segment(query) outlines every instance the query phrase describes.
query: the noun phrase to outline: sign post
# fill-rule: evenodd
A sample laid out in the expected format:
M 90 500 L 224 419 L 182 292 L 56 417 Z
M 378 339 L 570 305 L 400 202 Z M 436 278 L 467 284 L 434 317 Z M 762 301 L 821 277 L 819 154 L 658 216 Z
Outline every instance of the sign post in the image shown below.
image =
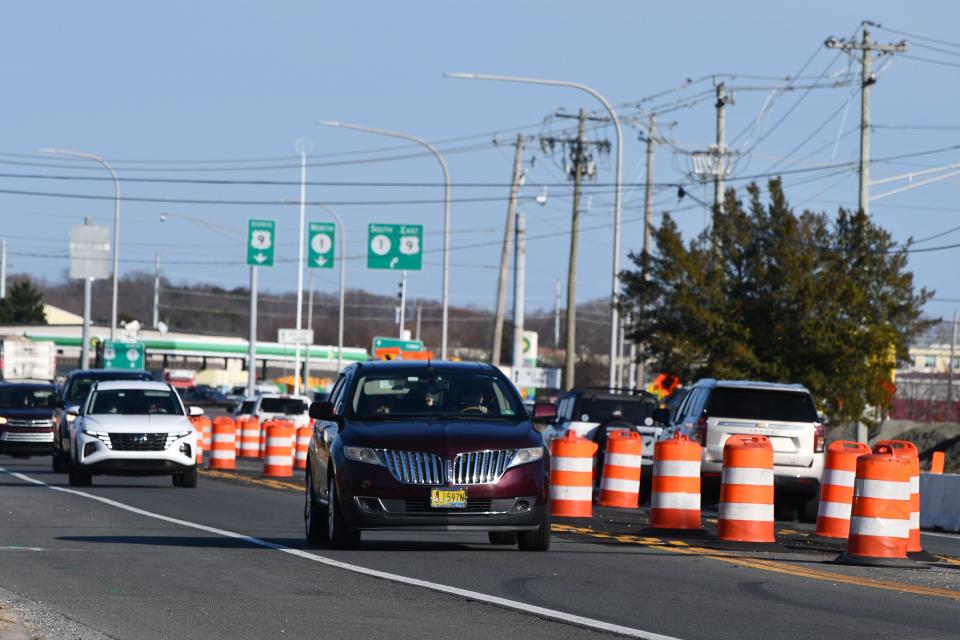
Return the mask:
M 257 279 L 259 266 L 273 266 L 275 242 L 275 221 L 250 219 L 248 223 L 247 246 L 247 263 L 250 267 L 249 341 L 247 394 L 253 396 L 256 384 L 257 299 Z
M 408 270 L 422 270 L 422 247 L 423 225 L 380 224 L 372 223 L 368 225 L 367 269 Z
M 110 274 L 110 228 L 106 226 L 96 226 L 91 224 L 90 218 L 86 218 L 84 225 L 72 226 L 70 232 L 70 277 L 74 279 L 82 279 L 84 283 L 83 314 L 80 368 L 87 369 L 89 365 L 89 337 L 91 310 L 92 280 L 96 278 L 107 278 Z
M 333 268 L 335 257 L 335 242 L 336 226 L 332 223 L 310 222 L 308 229 L 309 236 L 308 241 L 309 254 L 308 263 L 308 268 Z

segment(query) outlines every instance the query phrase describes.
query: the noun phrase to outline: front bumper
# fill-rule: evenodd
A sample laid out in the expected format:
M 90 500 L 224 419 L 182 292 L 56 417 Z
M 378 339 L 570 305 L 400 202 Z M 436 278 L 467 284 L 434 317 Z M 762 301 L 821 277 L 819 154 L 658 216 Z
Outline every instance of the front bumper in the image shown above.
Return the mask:
M 48 429 L 37 429 L 8 429 L 0 431 L 0 453 L 16 455 L 46 455 L 51 453 L 54 436 L 52 428 Z
M 176 440 L 166 449 L 158 451 L 144 451 L 112 450 L 97 438 L 82 432 L 77 434 L 76 450 L 80 465 L 86 470 L 94 474 L 115 475 L 164 475 L 188 471 L 196 465 L 196 436 L 195 432 Z M 189 445 L 189 456 L 180 450 L 183 444 Z
M 363 530 L 512 531 L 533 530 L 548 521 L 549 487 L 543 461 L 509 469 L 496 483 L 455 485 L 467 490 L 466 508 L 443 509 L 430 507 L 430 496 L 432 488 L 451 488 L 408 484 L 397 481 L 386 468 L 348 461 L 346 470 L 337 474 L 341 515 L 350 527 Z

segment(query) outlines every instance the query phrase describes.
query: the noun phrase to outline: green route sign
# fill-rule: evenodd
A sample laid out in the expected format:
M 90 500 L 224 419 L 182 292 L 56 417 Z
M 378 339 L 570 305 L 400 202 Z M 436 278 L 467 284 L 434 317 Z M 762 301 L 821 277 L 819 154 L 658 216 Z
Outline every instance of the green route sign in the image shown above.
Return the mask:
M 250 219 L 248 224 L 247 249 L 247 264 L 253 266 L 273 266 L 274 260 L 275 238 L 275 221 Z
M 396 338 L 382 337 L 373 337 L 372 346 L 372 350 L 375 351 L 379 349 L 392 348 L 398 348 L 402 351 L 424 351 L 424 343 L 419 340 L 405 340 Z
M 144 344 L 140 342 L 127 342 L 110 340 L 106 340 L 103 343 L 102 355 L 103 359 L 102 367 L 108 369 L 143 369 L 145 362 L 144 358 L 145 352 Z
M 373 223 L 368 225 L 367 269 L 416 270 L 422 270 L 422 247 L 423 225 L 380 224 Z
M 309 249 L 308 262 L 308 268 L 332 268 L 335 256 L 335 238 L 336 226 L 332 223 L 310 222 L 308 245 Z

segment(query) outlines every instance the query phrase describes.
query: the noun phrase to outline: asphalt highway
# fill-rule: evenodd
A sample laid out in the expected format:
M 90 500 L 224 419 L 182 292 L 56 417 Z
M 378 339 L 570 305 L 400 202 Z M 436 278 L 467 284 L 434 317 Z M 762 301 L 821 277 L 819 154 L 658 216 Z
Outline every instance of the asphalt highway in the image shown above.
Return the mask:
M 716 549 L 707 538 L 651 535 L 637 514 L 599 509 L 594 520 L 556 521 L 553 548 L 545 554 L 489 545 L 485 533 L 367 533 L 359 550 L 335 551 L 303 544 L 302 496 L 295 483 L 203 475 L 197 490 L 173 488 L 168 478 L 94 478 L 94 487 L 67 491 L 66 476 L 51 473 L 45 457 L 23 461 L 0 457 L 0 588 L 87 631 L 84 637 L 135 638 L 475 638 L 584 638 L 617 636 L 694 638 L 814 638 L 834 635 L 848 638 L 945 638 L 960 635 L 960 538 L 924 535 L 924 548 L 941 557 L 938 563 L 913 570 L 837 566 L 829 562 L 837 553 L 812 545 L 787 545 L 764 551 Z M 804 527 L 783 523 L 783 538 L 803 539 Z M 61 638 L 52 627 L 33 631 L 40 638 Z

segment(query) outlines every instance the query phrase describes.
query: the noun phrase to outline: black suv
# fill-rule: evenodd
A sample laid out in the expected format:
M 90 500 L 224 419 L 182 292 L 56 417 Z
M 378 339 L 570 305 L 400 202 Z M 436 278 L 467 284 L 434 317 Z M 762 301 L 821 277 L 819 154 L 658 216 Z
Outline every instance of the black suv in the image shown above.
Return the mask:
M 54 417 L 56 410 L 57 390 L 55 385 L 39 383 L 0 383 L 0 452 L 17 457 L 28 457 L 32 455 L 49 455 L 52 447 L 54 427 Z
M 70 445 L 71 439 L 69 430 L 75 416 L 69 415 L 68 410 L 83 404 L 94 382 L 113 380 L 126 380 L 153 381 L 154 377 L 149 372 L 142 370 L 99 369 L 88 369 L 86 370 L 73 370 L 64 383 L 56 403 L 58 411 L 54 418 L 55 425 L 52 455 L 52 467 L 54 472 L 63 473 L 67 471 L 67 463 L 71 458 Z

